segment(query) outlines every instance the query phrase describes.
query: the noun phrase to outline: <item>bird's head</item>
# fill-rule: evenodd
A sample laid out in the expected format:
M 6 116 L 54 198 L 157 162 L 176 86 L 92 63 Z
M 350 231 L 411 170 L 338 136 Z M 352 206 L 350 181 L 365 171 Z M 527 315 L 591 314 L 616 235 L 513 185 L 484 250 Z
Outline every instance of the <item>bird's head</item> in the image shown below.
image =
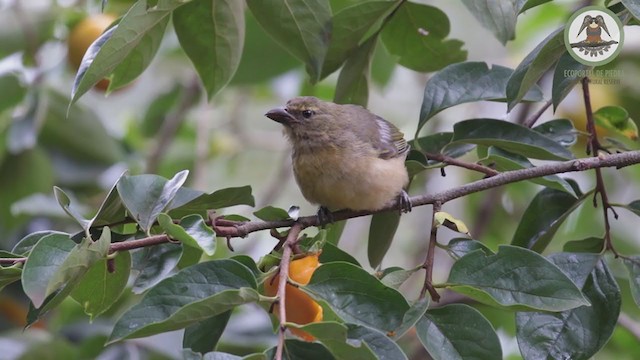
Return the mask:
M 288 101 L 284 107 L 271 109 L 265 115 L 269 118 L 284 125 L 286 133 L 293 139 L 300 138 L 305 138 L 322 134 L 332 133 L 339 125 L 336 112 L 339 111 L 334 104 L 322 101 L 315 97 L 305 96 L 294 98 Z

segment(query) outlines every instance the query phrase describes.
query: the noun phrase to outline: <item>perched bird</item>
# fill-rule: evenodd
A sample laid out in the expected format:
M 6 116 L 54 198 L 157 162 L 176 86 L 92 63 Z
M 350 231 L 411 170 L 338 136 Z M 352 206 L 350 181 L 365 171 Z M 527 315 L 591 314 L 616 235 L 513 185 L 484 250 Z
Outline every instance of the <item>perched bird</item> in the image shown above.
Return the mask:
M 332 221 L 330 211 L 345 209 L 358 210 L 378 210 L 397 201 L 404 212 L 410 211 L 411 205 L 409 198 L 404 189 L 408 184 L 408 175 L 404 162 L 409 150 L 409 146 L 396 126 L 358 105 L 343 105 L 322 101 L 314 97 L 297 97 L 288 101 L 285 107 L 270 110 L 265 115 L 269 118 L 282 124 L 293 149 L 292 156 L 294 175 L 303 195 L 309 202 L 320 205 L 318 215 L 323 223 Z

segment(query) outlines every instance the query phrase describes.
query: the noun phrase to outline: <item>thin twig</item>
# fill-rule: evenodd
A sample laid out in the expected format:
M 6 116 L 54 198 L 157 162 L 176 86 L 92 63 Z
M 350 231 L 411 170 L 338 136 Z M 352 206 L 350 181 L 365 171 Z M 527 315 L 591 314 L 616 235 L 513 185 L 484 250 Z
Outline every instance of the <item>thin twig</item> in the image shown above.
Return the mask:
M 28 257 L 16 257 L 12 258 L 0 258 L 0 264 L 6 264 L 11 265 L 19 263 L 23 263 L 26 262 L 27 258 Z
M 175 111 L 169 113 L 165 119 L 159 132 L 158 138 L 147 159 L 146 173 L 156 173 L 161 160 L 184 120 L 189 109 L 197 103 L 200 92 L 200 87 L 197 77 L 194 77 L 186 87 L 181 99 Z
M 429 244 L 426 257 L 423 266 L 425 270 L 425 277 L 423 286 L 420 292 L 420 299 L 424 298 L 428 290 L 429 294 L 434 302 L 439 302 L 440 298 L 439 295 L 433 286 L 433 270 L 435 254 L 435 249 L 437 242 L 437 232 L 438 226 L 434 215 L 441 210 L 441 204 L 437 202 L 433 204 L 432 217 L 432 224 L 430 234 Z
M 603 178 L 601 168 L 595 168 L 596 178 L 596 184 L 593 201 L 595 207 L 597 207 L 597 196 L 600 195 L 601 202 L 603 213 L 605 232 L 604 241 L 605 239 L 605 249 L 610 251 L 617 257 L 621 256 L 613 246 L 611 236 L 611 230 L 609 216 L 609 211 L 611 211 L 617 220 L 618 214 L 609 202 L 605 184 Z M 589 140 L 587 146 L 587 154 L 591 154 L 597 155 L 599 151 L 604 149 L 599 142 L 596 128 L 593 116 L 590 98 L 589 85 L 589 79 L 586 77 L 582 79 L 582 86 L 587 122 L 587 130 L 589 134 Z
M 639 323 L 635 321 L 625 313 L 621 312 L 618 319 L 618 324 L 627 330 L 639 341 L 640 341 L 640 323 Z
M 284 347 L 286 326 L 285 327 L 286 319 L 286 287 L 288 279 L 290 259 L 292 255 L 293 249 L 298 240 L 299 234 L 304 228 L 303 224 L 295 222 L 290 230 L 284 245 L 283 252 L 279 268 L 279 282 L 277 291 L 279 320 L 278 337 L 275 360 L 282 360 L 282 356 Z
M 535 113 L 530 117 L 525 120 L 522 124 L 524 126 L 529 128 L 533 127 L 533 126 L 543 114 L 552 104 L 552 100 L 550 100 L 545 103 L 543 107 L 542 107 Z
M 426 158 L 429 160 L 437 161 L 447 165 L 451 165 L 460 167 L 479 172 L 484 174 L 488 176 L 495 176 L 501 172 L 486 166 L 475 163 L 466 162 L 452 157 L 437 153 L 425 153 Z

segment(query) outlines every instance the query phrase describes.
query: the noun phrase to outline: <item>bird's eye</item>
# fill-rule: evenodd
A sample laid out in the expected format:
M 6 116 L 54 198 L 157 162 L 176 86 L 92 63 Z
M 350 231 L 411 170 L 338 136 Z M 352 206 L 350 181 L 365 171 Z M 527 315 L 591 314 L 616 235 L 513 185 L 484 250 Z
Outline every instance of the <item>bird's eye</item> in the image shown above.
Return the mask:
M 302 114 L 304 118 L 309 118 L 315 113 L 311 110 L 305 110 L 301 112 L 303 113 Z

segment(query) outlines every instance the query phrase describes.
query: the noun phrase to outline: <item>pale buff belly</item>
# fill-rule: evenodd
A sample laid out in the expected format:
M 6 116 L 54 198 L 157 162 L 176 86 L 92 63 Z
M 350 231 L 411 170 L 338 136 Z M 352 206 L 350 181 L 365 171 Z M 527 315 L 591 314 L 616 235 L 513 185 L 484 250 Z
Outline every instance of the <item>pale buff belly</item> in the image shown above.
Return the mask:
M 293 162 L 294 173 L 299 186 L 305 198 L 312 203 L 324 206 L 332 210 L 346 209 L 357 210 L 377 210 L 395 201 L 402 190 L 408 183 L 408 175 L 404 166 L 404 158 L 397 158 L 386 160 L 372 157 L 368 158 L 342 155 L 339 162 L 335 153 L 327 153 L 300 154 Z

